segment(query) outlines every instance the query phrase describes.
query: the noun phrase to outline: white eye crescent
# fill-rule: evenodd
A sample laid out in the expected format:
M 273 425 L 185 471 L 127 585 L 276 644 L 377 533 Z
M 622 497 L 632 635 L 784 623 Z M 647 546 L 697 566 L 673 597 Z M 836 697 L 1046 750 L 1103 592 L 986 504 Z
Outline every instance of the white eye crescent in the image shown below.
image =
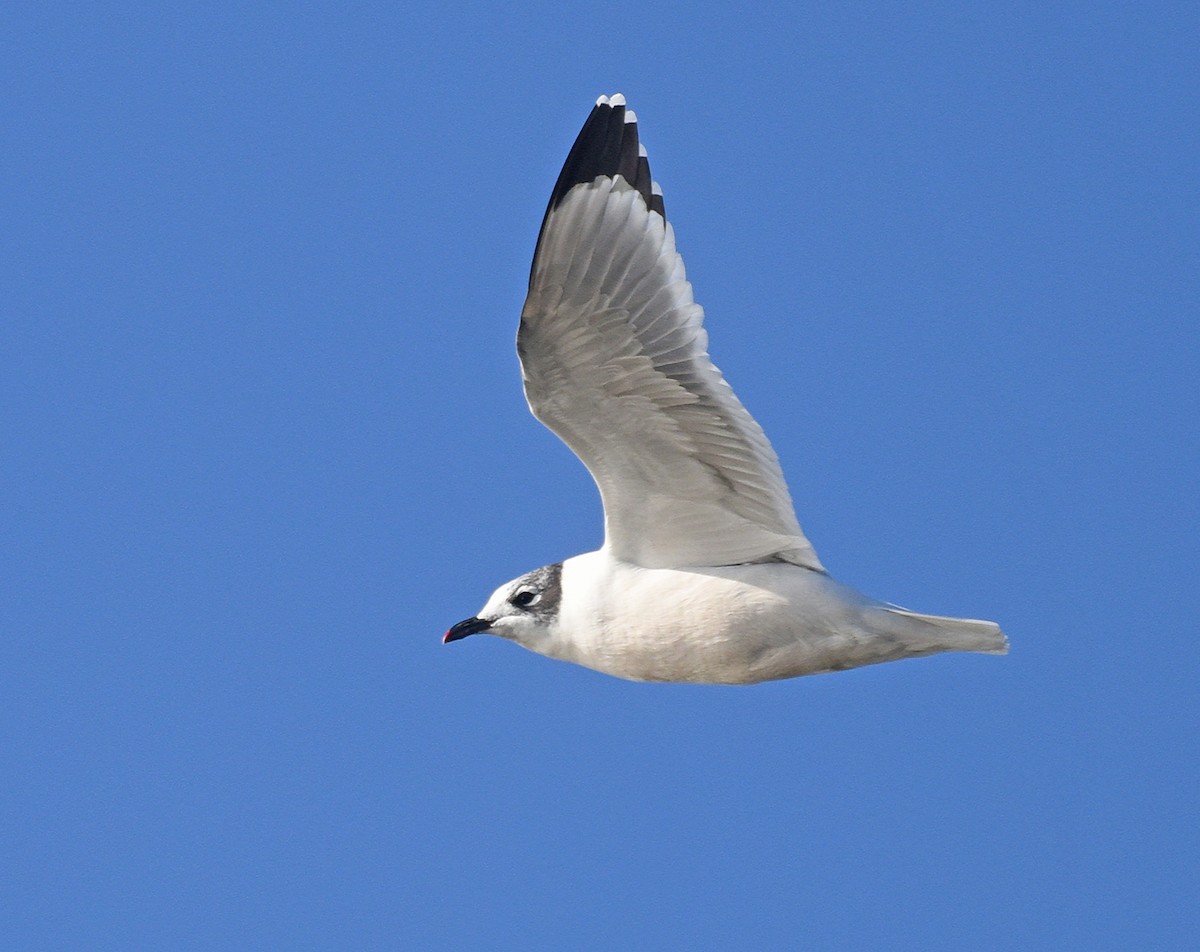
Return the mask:
M 537 592 L 526 589 L 518 592 L 510 598 L 510 602 L 517 607 L 524 608 L 530 607 L 538 602 L 539 596 Z

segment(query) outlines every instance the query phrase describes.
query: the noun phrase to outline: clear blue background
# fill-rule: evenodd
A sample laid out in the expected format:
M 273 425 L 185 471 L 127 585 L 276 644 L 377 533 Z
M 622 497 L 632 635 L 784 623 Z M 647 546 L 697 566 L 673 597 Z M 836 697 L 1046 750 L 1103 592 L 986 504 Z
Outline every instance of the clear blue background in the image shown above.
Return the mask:
M 0 927 L 12 949 L 1193 949 L 1198 843 L 1197 303 L 1200 299 L 1200 9 L 1193 3 L 683 5 L 501 4 L 9 4 L 2 18 L 0 433 L 4 569 L 0 593 Z M 806 530 L 833 574 L 873 595 L 931 612 L 998 618 L 1013 641 L 1009 658 L 951 655 L 745 689 L 637 685 L 544 659 L 492 638 L 443 648 L 439 635 L 509 577 L 599 544 L 600 506 L 586 471 L 524 408 L 513 342 L 531 251 L 552 181 L 596 95 L 621 90 L 637 111 L 720 366 L 774 440 Z

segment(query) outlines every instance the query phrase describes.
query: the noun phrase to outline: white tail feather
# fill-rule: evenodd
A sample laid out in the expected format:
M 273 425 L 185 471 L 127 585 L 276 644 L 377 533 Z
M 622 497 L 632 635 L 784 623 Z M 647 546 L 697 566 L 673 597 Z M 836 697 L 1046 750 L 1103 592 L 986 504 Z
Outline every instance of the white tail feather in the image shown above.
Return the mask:
M 938 639 L 944 643 L 943 650 L 966 651 L 1002 655 L 1009 652 L 1008 640 L 996 623 L 982 620 L 956 618 L 921 614 L 896 607 L 890 606 L 885 610 L 893 614 L 938 629 Z

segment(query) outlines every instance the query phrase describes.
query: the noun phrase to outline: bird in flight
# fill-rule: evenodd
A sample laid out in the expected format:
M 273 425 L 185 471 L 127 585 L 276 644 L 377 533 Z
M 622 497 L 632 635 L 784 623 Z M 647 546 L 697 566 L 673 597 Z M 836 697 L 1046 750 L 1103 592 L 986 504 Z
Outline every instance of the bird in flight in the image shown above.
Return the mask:
M 776 453 L 709 357 L 702 309 L 694 301 L 659 188 L 652 178 L 634 113 L 619 94 L 600 97 L 579 134 L 553 189 L 537 242 L 517 339 L 525 393 L 533 414 L 564 441 L 588 468 L 602 495 L 606 538 L 601 549 L 536 569 L 497 588 L 477 615 L 453 625 L 443 637 L 447 644 L 481 632 L 496 635 L 544 655 L 637 681 L 746 684 L 952 651 L 1006 654 L 1009 644 L 993 622 L 918 614 L 868 597 L 830 578 L 799 526 Z

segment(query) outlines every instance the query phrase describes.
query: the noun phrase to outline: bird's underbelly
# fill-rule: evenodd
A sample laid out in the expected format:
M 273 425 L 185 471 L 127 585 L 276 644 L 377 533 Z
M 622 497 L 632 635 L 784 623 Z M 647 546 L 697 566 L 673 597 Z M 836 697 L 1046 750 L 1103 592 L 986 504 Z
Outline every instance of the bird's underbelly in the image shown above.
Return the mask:
M 606 673 L 633 680 L 704 683 L 749 683 L 793 675 L 795 666 L 792 657 L 797 652 L 780 647 L 772 648 L 758 644 L 758 638 L 739 638 L 736 633 L 719 630 L 691 630 L 684 624 L 670 631 L 640 629 L 626 633 L 619 630 L 611 630 L 591 645 L 582 662 Z
M 610 607 L 577 646 L 581 656 L 571 659 L 610 674 L 632 680 L 738 684 L 772 680 L 873 662 L 877 646 L 870 645 L 858 621 L 859 608 L 827 597 L 820 588 L 812 589 L 805 569 L 792 569 L 804 591 L 792 591 L 790 586 L 767 588 L 740 580 L 702 576 L 691 585 L 680 585 L 677 577 L 662 585 L 654 576 L 624 588 L 621 603 Z
M 564 591 L 573 597 L 564 598 L 554 637 L 531 647 L 545 654 L 630 680 L 728 684 L 745 684 L 849 668 L 948 649 L 924 636 L 912 637 L 898 629 L 898 619 L 881 605 L 820 572 L 781 562 L 707 568 L 653 569 L 618 562 L 597 551 L 564 562 Z

